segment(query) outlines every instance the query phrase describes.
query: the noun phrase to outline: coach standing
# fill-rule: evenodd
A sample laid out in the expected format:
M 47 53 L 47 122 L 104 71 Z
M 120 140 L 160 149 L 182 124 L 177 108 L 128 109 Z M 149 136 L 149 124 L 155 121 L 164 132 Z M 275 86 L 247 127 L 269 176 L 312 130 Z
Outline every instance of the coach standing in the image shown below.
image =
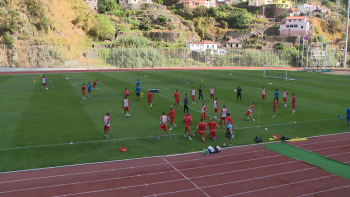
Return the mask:
M 201 84 L 198 91 L 199 93 L 199 101 L 200 103 L 202 97 L 202 103 L 203 101 L 203 96 L 202 92 L 203 93 Z
M 237 90 L 236 88 L 237 96 L 237 102 L 239 97 L 241 102 L 242 102 L 241 93 L 242 95 L 242 88 L 241 90 L 240 86 L 239 84 Z
M 188 94 L 185 94 L 184 101 L 184 115 L 186 113 L 188 113 L 188 97 L 187 98 Z M 187 112 L 185 112 L 186 111 L 187 109 Z

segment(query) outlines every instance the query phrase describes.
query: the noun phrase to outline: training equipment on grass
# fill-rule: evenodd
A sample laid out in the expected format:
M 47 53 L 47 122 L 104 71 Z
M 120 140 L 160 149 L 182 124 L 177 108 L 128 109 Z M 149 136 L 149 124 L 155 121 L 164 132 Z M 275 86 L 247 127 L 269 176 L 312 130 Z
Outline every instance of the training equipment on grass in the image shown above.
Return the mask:
M 338 114 L 338 119 L 345 121 L 347 121 L 347 118 L 346 120 L 347 116 L 346 115 L 342 115 Z
M 119 152 L 128 152 L 128 149 L 125 147 L 121 147 L 119 150 Z
M 157 89 L 149 89 L 149 91 L 151 91 L 153 93 L 158 93 L 160 91 Z
M 295 81 L 296 79 L 291 77 L 290 74 L 289 70 L 288 72 L 288 67 L 284 66 L 280 66 L 264 65 L 264 78 L 272 78 L 283 79 L 287 81 Z

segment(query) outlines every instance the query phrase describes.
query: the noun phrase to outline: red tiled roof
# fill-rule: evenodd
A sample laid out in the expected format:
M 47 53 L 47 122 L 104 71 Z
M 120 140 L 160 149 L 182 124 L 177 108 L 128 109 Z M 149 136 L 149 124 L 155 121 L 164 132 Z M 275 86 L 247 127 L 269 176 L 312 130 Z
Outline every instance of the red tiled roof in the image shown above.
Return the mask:
M 291 8 L 292 11 L 295 12 L 299 11 L 299 9 L 297 8 Z
M 241 41 L 237 39 L 231 39 L 226 43 L 241 43 Z
M 285 25 L 287 23 L 284 21 L 279 24 L 281 25 Z
M 286 20 L 300 19 L 304 19 L 308 16 L 289 16 L 291 17 L 287 17 Z

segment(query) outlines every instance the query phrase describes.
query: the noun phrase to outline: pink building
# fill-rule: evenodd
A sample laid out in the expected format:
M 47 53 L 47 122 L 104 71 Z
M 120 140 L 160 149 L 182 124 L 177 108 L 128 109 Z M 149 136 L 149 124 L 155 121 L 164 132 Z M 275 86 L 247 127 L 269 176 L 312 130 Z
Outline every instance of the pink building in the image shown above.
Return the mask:
M 298 35 L 304 36 L 308 35 L 309 29 L 310 29 L 310 25 L 308 21 L 307 20 L 307 16 L 291 16 L 282 20 L 282 21 L 280 24 L 280 35 L 283 36 L 300 36 Z
M 206 6 L 208 8 L 213 7 L 217 7 L 217 5 L 216 0 L 182 0 L 182 2 L 184 5 L 188 5 L 193 8 L 195 8 L 199 6 Z
M 93 9 L 96 10 L 98 9 L 98 0 L 86 0 L 86 4 Z

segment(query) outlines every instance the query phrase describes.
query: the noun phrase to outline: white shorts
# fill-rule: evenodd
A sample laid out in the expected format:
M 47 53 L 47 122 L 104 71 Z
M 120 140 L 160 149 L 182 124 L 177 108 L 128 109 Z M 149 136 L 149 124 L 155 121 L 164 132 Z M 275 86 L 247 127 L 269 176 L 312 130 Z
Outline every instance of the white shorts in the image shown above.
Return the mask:
M 231 139 L 234 139 L 234 135 L 233 133 Z

